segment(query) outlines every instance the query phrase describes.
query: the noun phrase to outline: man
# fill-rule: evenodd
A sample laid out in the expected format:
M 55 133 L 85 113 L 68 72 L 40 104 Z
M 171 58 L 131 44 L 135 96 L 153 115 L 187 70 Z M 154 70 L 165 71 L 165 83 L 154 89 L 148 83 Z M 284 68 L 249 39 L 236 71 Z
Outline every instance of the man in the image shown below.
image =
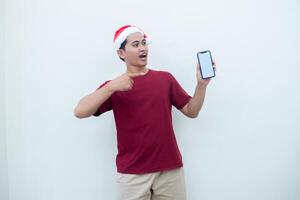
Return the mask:
M 185 200 L 186 196 L 184 175 L 182 159 L 176 140 L 172 125 L 172 117 L 171 113 L 172 105 L 178 109 L 185 115 L 191 118 L 196 118 L 203 104 L 206 88 L 210 81 L 209 79 L 203 80 L 200 75 L 199 66 L 197 65 L 196 75 L 197 79 L 197 85 L 193 97 L 189 96 L 170 73 L 163 71 L 159 71 L 147 68 L 148 46 L 149 38 L 140 28 L 130 25 L 122 27 L 115 32 L 114 39 L 114 43 L 118 56 L 126 63 L 126 72 L 112 80 L 104 82 L 96 91 L 82 98 L 74 110 L 74 114 L 79 118 L 89 117 L 93 115 L 98 116 L 107 111 L 113 110 L 117 131 L 117 138 L 118 152 L 116 160 L 118 175 L 118 186 L 119 198 L 122 200 Z

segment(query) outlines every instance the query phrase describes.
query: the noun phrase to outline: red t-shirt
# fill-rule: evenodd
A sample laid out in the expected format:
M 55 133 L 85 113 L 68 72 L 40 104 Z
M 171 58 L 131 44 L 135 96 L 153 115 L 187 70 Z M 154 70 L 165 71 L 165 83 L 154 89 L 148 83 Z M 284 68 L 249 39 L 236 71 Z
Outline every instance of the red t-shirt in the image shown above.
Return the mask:
M 98 116 L 106 111 L 113 110 L 117 132 L 117 137 L 118 153 L 116 159 L 117 171 L 121 173 L 136 174 L 141 174 L 173 169 L 183 166 L 182 159 L 176 140 L 172 124 L 172 117 L 171 110 L 173 105 L 179 110 L 188 103 L 191 98 L 184 90 L 170 73 L 162 71 L 150 70 L 145 75 L 132 78 L 134 82 L 132 90 L 116 92 L 100 106 L 94 116 Z M 110 81 L 107 81 L 98 88 L 99 89 Z

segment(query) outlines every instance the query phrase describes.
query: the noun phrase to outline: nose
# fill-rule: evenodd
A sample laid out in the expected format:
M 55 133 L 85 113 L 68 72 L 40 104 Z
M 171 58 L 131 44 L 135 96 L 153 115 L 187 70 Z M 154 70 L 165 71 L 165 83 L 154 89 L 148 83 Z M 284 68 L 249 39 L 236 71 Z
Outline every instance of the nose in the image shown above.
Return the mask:
M 145 51 L 149 48 L 148 47 L 147 45 L 140 45 L 140 46 L 139 50 L 141 51 Z

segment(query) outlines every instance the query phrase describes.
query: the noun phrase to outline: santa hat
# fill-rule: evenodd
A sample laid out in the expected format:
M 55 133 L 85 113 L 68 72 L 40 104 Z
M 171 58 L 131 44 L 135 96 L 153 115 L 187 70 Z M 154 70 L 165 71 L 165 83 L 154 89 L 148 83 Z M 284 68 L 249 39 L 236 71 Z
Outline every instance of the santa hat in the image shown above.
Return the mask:
M 138 32 L 143 34 L 145 39 L 146 39 L 147 44 L 150 44 L 150 38 L 139 28 L 135 26 L 131 25 L 127 25 L 120 28 L 115 32 L 113 41 L 114 45 L 114 49 L 118 50 L 123 42 L 127 39 L 128 36 L 134 33 L 136 33 Z

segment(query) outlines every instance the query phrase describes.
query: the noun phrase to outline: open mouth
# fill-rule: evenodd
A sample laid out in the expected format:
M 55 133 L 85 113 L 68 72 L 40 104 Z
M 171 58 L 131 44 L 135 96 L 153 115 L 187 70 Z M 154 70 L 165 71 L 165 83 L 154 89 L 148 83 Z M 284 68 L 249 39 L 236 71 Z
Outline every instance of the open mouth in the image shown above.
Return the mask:
M 140 57 L 139 58 L 144 61 L 148 60 L 147 59 L 147 54 L 142 54 L 138 56 Z
M 138 56 L 141 58 L 146 58 L 147 56 L 147 54 L 143 54 Z

